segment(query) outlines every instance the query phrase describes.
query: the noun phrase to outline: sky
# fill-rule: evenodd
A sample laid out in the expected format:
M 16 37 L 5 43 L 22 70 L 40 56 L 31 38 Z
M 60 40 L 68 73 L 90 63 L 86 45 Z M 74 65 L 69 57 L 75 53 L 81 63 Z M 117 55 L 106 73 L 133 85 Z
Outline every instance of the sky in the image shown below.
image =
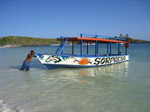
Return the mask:
M 82 33 L 87 34 L 92 34 L 112 36 L 118 36 L 121 34 L 125 35 L 126 34 L 135 39 L 150 40 L 150 0 L 0 0 L 0 37 L 9 36 L 26 36 L 44 38 L 56 38 L 60 36 L 78 36 Z

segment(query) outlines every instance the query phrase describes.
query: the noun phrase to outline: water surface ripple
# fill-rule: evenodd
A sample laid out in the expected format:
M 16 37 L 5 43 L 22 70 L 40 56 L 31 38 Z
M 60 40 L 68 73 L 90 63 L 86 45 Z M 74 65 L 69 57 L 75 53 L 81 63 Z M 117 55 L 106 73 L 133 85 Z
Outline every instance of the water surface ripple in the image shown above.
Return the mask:
M 31 63 L 31 70 L 28 72 L 19 70 L 20 67 L 27 54 L 26 52 L 26 47 L 14 48 L 1 48 L 0 51 L 0 112 L 6 111 L 11 112 L 50 112 L 149 112 L 150 110 L 150 67 L 150 51 L 149 53 L 150 44 L 131 44 L 129 51 L 130 56 L 131 60 L 128 62 L 106 66 L 90 68 L 64 68 L 49 70 L 45 69 L 45 67 L 40 64 L 38 60 L 34 58 Z M 44 47 L 27 47 L 29 52 L 32 48 L 37 52 L 47 52 L 49 51 L 54 52 L 56 49 L 56 47 L 42 46 Z

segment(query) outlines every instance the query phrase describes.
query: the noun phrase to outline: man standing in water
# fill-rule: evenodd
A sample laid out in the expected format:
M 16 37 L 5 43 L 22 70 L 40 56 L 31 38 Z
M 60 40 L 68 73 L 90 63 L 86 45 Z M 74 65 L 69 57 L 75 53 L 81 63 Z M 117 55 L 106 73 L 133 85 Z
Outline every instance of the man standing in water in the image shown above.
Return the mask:
M 23 63 L 21 68 L 19 69 L 22 70 L 26 69 L 26 71 L 29 71 L 30 67 L 30 60 L 31 62 L 33 55 L 34 57 L 35 52 L 32 50 L 31 49 L 30 54 L 27 55 L 26 59 Z

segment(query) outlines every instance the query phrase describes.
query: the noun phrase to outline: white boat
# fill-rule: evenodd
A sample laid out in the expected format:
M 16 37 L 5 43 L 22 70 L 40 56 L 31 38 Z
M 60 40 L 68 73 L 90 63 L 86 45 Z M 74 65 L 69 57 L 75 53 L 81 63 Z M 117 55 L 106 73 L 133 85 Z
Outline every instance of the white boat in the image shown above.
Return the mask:
M 96 35 L 95 34 L 95 38 L 85 37 L 82 36 L 88 34 L 81 34 L 81 36 L 79 37 L 62 37 L 57 40 L 61 42 L 58 48 L 54 54 L 45 54 L 37 53 L 37 57 L 41 63 L 47 67 L 48 69 L 64 67 L 92 67 L 108 65 L 118 63 L 124 62 L 129 60 L 129 55 L 127 54 L 127 50 L 129 46 L 129 40 L 127 39 L 118 38 L 112 37 L 108 37 L 108 39 L 106 39 L 106 36 Z M 71 41 L 72 43 L 72 54 L 65 54 L 64 55 L 63 50 L 68 41 Z M 107 52 L 106 54 L 102 54 L 98 53 L 98 45 L 101 44 L 107 44 Z M 88 47 L 89 49 L 89 43 L 94 43 L 95 45 L 95 54 L 89 54 Z M 74 53 L 74 44 L 76 43 L 80 43 L 80 54 L 76 55 Z M 112 54 L 112 44 L 116 44 L 117 43 L 118 49 L 118 53 L 116 54 Z M 87 54 L 85 55 L 84 56 L 82 52 L 83 50 L 83 44 L 87 43 Z M 121 53 L 120 48 L 121 43 L 123 43 L 125 46 L 125 53 L 123 54 Z M 105 39 L 99 38 L 97 37 L 105 37 Z

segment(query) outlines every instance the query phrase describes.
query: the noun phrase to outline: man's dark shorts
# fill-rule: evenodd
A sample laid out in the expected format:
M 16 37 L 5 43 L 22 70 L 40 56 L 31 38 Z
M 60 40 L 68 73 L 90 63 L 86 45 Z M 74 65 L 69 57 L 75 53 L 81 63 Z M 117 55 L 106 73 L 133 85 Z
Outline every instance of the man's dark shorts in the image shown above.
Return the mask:
M 26 71 L 29 71 L 30 67 L 30 63 L 28 63 L 24 61 L 20 70 L 25 70 L 26 68 Z

